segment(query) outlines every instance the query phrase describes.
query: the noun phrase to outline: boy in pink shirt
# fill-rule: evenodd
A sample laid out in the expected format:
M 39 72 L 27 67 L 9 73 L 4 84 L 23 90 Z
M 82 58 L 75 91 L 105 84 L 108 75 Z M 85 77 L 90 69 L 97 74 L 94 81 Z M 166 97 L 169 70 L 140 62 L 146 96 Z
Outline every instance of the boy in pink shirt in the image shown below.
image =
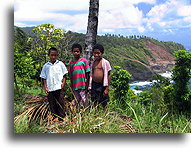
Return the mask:
M 104 52 L 104 48 L 102 45 L 98 44 L 96 44 L 93 48 L 93 55 L 95 59 L 91 66 L 90 76 L 90 80 L 89 89 L 91 94 L 91 98 L 94 103 L 97 104 L 103 104 L 101 105 L 105 108 L 107 107 L 107 103 L 109 100 L 108 91 L 110 83 L 110 75 L 111 67 L 109 61 L 108 61 L 102 57 L 102 56 Z

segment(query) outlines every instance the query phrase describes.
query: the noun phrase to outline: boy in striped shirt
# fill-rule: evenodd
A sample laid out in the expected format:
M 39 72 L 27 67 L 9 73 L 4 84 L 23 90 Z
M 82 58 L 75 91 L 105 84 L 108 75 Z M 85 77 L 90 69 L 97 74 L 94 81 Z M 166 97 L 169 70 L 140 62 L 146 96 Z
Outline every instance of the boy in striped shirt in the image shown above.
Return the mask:
M 78 107 L 79 109 L 81 100 L 82 102 L 84 106 L 84 108 L 87 104 L 86 96 L 88 88 L 89 82 L 89 77 L 90 67 L 87 60 L 85 58 L 81 58 L 80 56 L 82 52 L 82 48 L 80 44 L 73 44 L 72 49 L 73 59 L 69 63 L 68 71 L 71 82 L 71 86 L 73 90 L 75 96 L 77 100 L 76 105 L 77 109 Z

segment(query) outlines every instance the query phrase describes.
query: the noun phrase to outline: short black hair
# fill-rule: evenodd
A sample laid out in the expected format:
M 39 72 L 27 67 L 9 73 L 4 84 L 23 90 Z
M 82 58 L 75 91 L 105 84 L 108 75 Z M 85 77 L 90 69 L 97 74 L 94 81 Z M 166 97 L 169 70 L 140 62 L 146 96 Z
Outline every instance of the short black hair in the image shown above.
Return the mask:
M 58 54 L 58 52 L 57 48 L 53 47 L 51 47 L 48 52 L 48 56 L 49 55 L 51 51 L 56 51 Z
M 93 52 L 95 48 L 96 49 L 99 49 L 102 54 L 104 53 L 104 47 L 100 44 L 95 44 L 93 48 Z
M 80 44 L 76 43 L 72 45 L 72 52 L 74 48 L 78 48 L 82 54 L 82 46 Z

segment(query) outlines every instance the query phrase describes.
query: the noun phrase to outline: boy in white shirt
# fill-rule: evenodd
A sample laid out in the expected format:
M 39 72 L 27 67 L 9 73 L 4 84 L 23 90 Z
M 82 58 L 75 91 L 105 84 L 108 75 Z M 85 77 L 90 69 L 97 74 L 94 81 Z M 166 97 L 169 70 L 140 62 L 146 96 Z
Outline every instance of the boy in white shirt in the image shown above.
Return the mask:
M 45 64 L 42 69 L 40 76 L 43 80 L 44 84 L 44 88 L 46 92 L 48 95 L 48 101 L 50 106 L 50 110 L 52 113 L 57 115 L 63 118 L 65 117 L 65 109 L 64 94 L 63 89 L 66 83 L 66 75 L 68 72 L 66 67 L 62 61 L 57 60 L 58 54 L 58 52 L 56 48 L 53 47 L 49 49 L 48 54 L 50 61 Z

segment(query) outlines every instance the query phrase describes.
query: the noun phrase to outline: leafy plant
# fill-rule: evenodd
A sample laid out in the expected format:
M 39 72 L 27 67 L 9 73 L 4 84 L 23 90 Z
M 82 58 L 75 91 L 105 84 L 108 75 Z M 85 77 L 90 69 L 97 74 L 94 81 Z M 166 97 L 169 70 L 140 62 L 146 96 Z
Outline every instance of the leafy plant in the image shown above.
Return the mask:
M 189 81 L 191 77 L 191 53 L 185 50 L 178 50 L 180 51 L 176 51 L 174 54 L 176 58 L 175 61 L 176 61 L 175 66 L 173 70 L 173 79 L 175 83 L 174 88 L 175 93 L 174 96 L 174 103 L 176 107 L 176 109 L 180 112 L 185 111 L 190 112 L 191 108 L 191 100 L 189 100 L 190 91 L 189 86 Z
M 34 67 L 34 62 L 35 62 L 31 56 L 31 51 L 29 51 L 30 46 L 27 42 L 27 38 L 28 38 L 26 34 L 20 29 L 16 27 L 15 26 L 14 33 L 14 80 L 15 86 L 17 93 L 19 93 L 18 80 L 19 79 L 20 79 L 22 84 L 23 84 L 23 88 L 26 85 L 30 85 L 31 81 L 31 78 L 35 76 L 37 71 Z
M 116 98 L 118 103 L 123 106 L 127 105 L 126 104 L 125 102 L 126 98 L 126 95 L 128 91 L 130 86 L 129 87 L 129 82 L 131 75 L 132 74 L 129 74 L 126 70 L 120 69 L 122 68 L 118 66 L 114 66 L 114 71 L 112 72 L 111 79 L 111 85 L 113 88 L 115 92 L 114 94 L 114 98 Z
M 42 25 L 37 25 L 33 30 L 32 28 L 33 35 L 28 40 L 29 44 L 31 44 L 32 51 L 33 55 L 32 56 L 35 62 L 36 68 L 38 71 L 39 73 L 41 69 L 43 64 L 47 62 L 48 52 L 49 48 L 51 47 L 55 47 L 58 49 L 59 53 L 59 57 L 64 63 L 68 63 L 70 57 L 68 49 L 70 38 L 71 38 L 69 33 L 68 35 L 64 29 L 56 28 L 55 27 L 53 24 L 40 24 Z

